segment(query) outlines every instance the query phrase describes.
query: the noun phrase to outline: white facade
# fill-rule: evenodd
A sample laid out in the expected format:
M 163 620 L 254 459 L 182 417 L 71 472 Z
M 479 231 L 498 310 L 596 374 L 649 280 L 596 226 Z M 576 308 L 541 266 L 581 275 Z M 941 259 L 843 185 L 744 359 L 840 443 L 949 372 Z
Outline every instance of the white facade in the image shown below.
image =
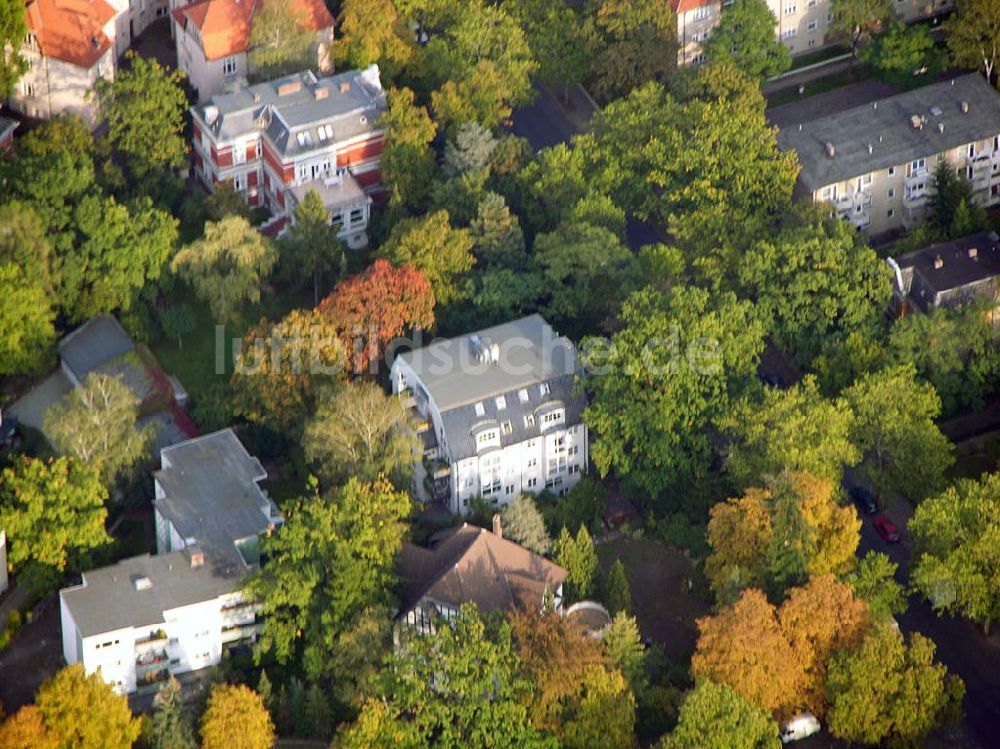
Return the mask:
M 24 46 L 21 55 L 28 61 L 29 69 L 16 85 L 8 101 L 10 108 L 28 117 L 46 119 L 61 114 L 76 114 L 90 125 L 95 125 L 96 105 L 88 94 L 100 78 L 113 80 L 115 72 L 114 48 L 109 48 L 92 67 L 86 68 L 53 57 L 43 56 L 38 49 Z M 113 38 L 114 22 L 107 29 L 109 38 Z

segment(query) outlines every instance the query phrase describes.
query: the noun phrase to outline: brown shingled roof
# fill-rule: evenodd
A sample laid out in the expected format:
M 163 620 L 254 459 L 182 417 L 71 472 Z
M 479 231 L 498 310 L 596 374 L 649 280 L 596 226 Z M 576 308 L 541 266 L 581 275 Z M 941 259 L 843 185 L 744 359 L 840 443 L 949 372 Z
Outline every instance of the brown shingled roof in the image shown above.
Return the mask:
M 441 535 L 441 540 L 432 550 L 405 543 L 395 569 L 403 582 L 401 612 L 407 612 L 424 596 L 456 607 L 468 602 L 475 603 L 481 612 L 540 607 L 546 587 L 554 592 L 567 576 L 565 569 L 509 540 L 503 539 L 479 527 L 464 524 Z
M 112 45 L 112 41 L 102 30 L 115 16 L 117 12 L 104 0 L 30 0 L 26 5 L 26 18 L 29 31 L 34 34 L 42 54 L 47 57 L 58 59 L 85 68 L 91 68 Z

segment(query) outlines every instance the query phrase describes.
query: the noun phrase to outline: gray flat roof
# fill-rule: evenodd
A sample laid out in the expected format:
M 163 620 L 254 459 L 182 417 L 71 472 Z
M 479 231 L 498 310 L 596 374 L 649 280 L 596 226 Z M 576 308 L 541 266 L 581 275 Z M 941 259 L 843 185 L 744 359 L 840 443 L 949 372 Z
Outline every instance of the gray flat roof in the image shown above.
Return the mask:
M 861 175 L 939 153 L 972 142 L 1000 135 L 1000 95 L 978 72 L 952 79 L 782 129 L 778 134 L 778 145 L 783 150 L 794 150 L 802 167 L 799 179 L 809 190 L 814 190 Z M 914 115 L 927 119 L 922 128 L 914 127 L 910 121 Z M 831 158 L 827 152 L 827 144 L 832 144 L 835 155 Z M 967 104 L 968 111 L 963 112 L 963 103 Z
M 60 594 L 84 638 L 123 628 L 149 626 L 154 629 L 164 622 L 163 612 L 172 609 L 213 599 L 238 589 L 240 577 L 227 577 L 216 574 L 208 561 L 201 567 L 193 567 L 184 551 L 160 555 L 144 555 L 125 559 L 113 565 L 85 572 L 82 585 L 63 589 Z M 146 589 L 136 590 L 135 579 L 146 577 L 151 584 Z
M 108 315 L 99 315 L 92 318 L 60 341 L 58 351 L 60 357 L 79 380 L 83 381 L 89 373 L 119 357 L 134 350 L 135 345 L 115 317 Z
M 161 452 L 162 469 L 153 475 L 165 496 L 154 501 L 155 506 L 184 539 L 193 539 L 204 552 L 209 564 L 221 574 L 243 574 L 247 569 L 235 545 L 236 541 L 256 536 L 268 530 L 278 516 L 277 509 L 258 486 L 258 482 L 266 478 L 266 473 L 258 460 L 249 454 L 230 428 L 164 448 Z
M 290 156 L 326 146 L 330 141 L 321 139 L 317 130 L 319 126 L 330 125 L 334 142 L 350 139 L 379 129 L 377 120 L 386 107 L 386 96 L 381 86 L 378 67 L 373 65 L 364 70 L 352 70 L 319 79 L 310 70 L 215 96 L 205 103 L 191 108 L 193 115 L 221 140 L 226 141 L 255 132 L 264 131 L 281 156 Z M 298 135 L 308 133 L 309 143 L 300 146 Z
M 576 348 L 567 338 L 558 336 L 540 315 L 536 314 L 459 337 L 437 340 L 425 347 L 401 354 L 400 358 L 412 368 L 441 411 L 471 403 L 533 384 L 538 384 L 563 375 L 574 375 L 576 370 Z M 474 342 L 477 337 L 481 344 L 498 344 L 500 360 L 496 363 L 480 363 L 476 358 Z
M 895 258 L 902 272 L 906 292 L 917 305 L 925 310 L 932 304 L 947 304 L 949 297 L 957 293 L 962 298 L 953 300 L 957 303 L 965 301 L 962 290 L 988 280 L 1000 277 L 1000 239 L 994 232 L 976 234 L 956 240 L 931 245 Z M 935 263 L 939 258 L 942 266 L 936 269 Z

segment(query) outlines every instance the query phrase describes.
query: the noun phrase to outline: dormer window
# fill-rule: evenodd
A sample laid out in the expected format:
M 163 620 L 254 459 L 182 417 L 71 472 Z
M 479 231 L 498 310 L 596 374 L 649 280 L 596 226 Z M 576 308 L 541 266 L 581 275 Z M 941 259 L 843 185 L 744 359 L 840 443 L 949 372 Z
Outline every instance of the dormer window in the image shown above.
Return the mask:
M 322 142 L 332 139 L 333 135 L 332 126 L 328 124 L 326 125 L 322 125 L 317 128 L 318 139 Z
M 311 135 L 309 131 L 304 131 L 297 133 L 296 137 L 298 144 L 302 148 L 307 148 L 312 146 L 312 140 Z
M 540 397 L 547 397 L 550 393 L 549 383 L 543 383 L 539 385 Z
M 518 395 L 520 403 L 525 404 L 529 402 L 529 396 L 527 388 L 522 388 L 518 391 Z
M 504 421 L 501 425 L 501 434 L 508 437 L 512 432 L 512 423 L 509 421 Z
M 475 410 L 476 416 L 481 418 L 485 416 L 485 411 L 484 406 L 482 402 L 477 402 L 475 405 Z
M 527 414 L 524 416 L 524 420 L 526 428 L 530 428 L 535 426 L 535 418 L 534 414 Z
M 506 403 L 505 396 L 501 395 L 496 397 L 495 402 L 498 410 L 502 410 L 506 409 Z

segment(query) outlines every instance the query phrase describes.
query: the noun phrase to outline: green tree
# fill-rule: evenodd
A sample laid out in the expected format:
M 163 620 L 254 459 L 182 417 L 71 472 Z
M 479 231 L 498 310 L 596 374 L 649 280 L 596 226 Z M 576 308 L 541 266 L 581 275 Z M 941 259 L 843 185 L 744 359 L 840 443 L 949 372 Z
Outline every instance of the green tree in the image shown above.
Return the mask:
M 626 614 L 632 614 L 632 600 L 630 588 L 623 563 L 619 557 L 612 565 L 608 574 L 606 585 L 605 603 L 608 610 L 613 616 L 620 612 Z
M 59 453 L 73 456 L 98 471 L 102 480 L 108 486 L 147 455 L 154 436 L 154 425 L 139 426 L 135 423 L 138 417 L 139 399 L 124 383 L 121 378 L 95 372 L 88 376 L 85 382 L 47 410 L 44 421 L 44 431 Z
M 533 496 L 526 494 L 521 494 L 512 502 L 504 506 L 500 513 L 504 536 L 526 548 L 538 554 L 547 554 L 551 548 L 552 543 L 547 531 L 543 518 L 536 505 Z
M 596 36 L 592 59 L 593 90 L 598 97 L 606 102 L 625 95 L 634 88 L 650 81 L 664 80 L 676 67 L 677 20 L 670 4 L 651 0 L 593 0 L 590 6 Z
M 291 0 L 265 0 L 253 14 L 249 40 L 248 61 L 251 72 L 261 80 L 270 80 L 315 67 L 317 58 L 312 54 L 315 36 L 308 11 Z
M 619 670 L 624 675 L 637 698 L 642 698 L 648 686 L 648 680 L 646 672 L 646 650 L 635 618 L 624 611 L 617 611 L 611 622 L 603 631 L 601 637 L 601 644 L 610 664 Z
M 585 224 L 568 224 L 560 226 L 555 232 L 536 236 L 534 248 L 534 258 L 540 270 L 547 294 L 544 310 L 546 318 L 577 337 L 583 334 L 596 332 L 598 326 L 614 309 L 612 300 L 616 300 L 628 275 L 629 265 L 632 259 L 631 251 L 620 243 L 617 236 L 606 229 Z
M 870 551 L 859 562 L 857 568 L 845 578 L 857 597 L 862 598 L 867 604 L 874 620 L 882 620 L 903 613 L 907 607 L 907 593 L 903 586 L 895 580 L 898 565 L 892 562 L 885 553 Z
M 539 274 L 526 271 L 518 271 L 508 268 L 499 268 L 473 274 L 473 289 L 471 301 L 476 314 L 476 324 L 468 326 L 472 328 L 487 327 L 505 322 L 538 310 L 538 301 L 542 294 L 543 282 Z
M 894 12 L 889 0 L 832 0 L 831 7 L 832 20 L 830 26 L 830 33 L 847 37 L 851 45 L 853 60 L 857 59 L 859 47 L 872 31 L 880 26 L 883 20 L 894 16 Z
M 398 89 L 392 88 L 387 94 L 388 108 L 381 118 L 380 123 L 386 130 L 384 150 L 380 162 L 380 169 L 389 193 L 389 205 L 390 209 L 417 208 L 423 206 L 429 193 L 430 184 L 436 172 L 436 155 L 430 146 L 436 135 L 437 129 L 425 108 L 416 104 L 414 92 L 407 88 Z
M 734 404 L 732 409 L 719 418 L 720 428 L 733 439 L 726 457 L 726 467 L 739 487 L 758 486 L 769 477 L 777 476 L 783 470 L 808 472 L 816 476 L 839 482 L 845 465 L 856 465 L 861 456 L 850 440 L 853 414 L 847 402 L 826 400 L 819 392 L 815 378 L 808 376 L 787 390 L 765 387 L 762 400 L 746 398 Z
M 157 319 L 164 335 L 177 340 L 178 348 L 182 348 L 182 337 L 195 329 L 196 320 L 189 306 L 182 303 L 162 308 L 157 311 Z
M 535 158 L 530 161 L 518 175 L 519 189 L 525 193 L 525 204 L 521 213 L 526 219 L 526 225 L 533 234 L 555 230 L 560 222 L 567 218 L 574 207 L 588 192 L 587 158 L 584 151 L 564 143 L 560 143 L 554 146 L 542 149 Z
M 206 223 L 204 237 L 182 249 L 172 261 L 172 270 L 190 283 L 198 297 L 207 303 L 216 319 L 222 321 L 233 318 L 244 303 L 259 303 L 262 287 L 277 262 L 277 253 L 271 242 L 241 217 L 231 216 L 218 221 Z
M 936 48 L 934 39 L 929 26 L 922 24 L 908 26 L 900 21 L 895 21 L 883 32 L 875 36 L 871 44 L 862 51 L 861 60 L 873 64 L 880 78 L 890 83 L 912 88 L 934 80 L 946 62 L 946 56 Z
M 51 297 L 44 287 L 31 283 L 19 265 L 0 262 L 0 374 L 5 375 L 28 372 L 41 373 L 51 361 L 52 348 L 56 335 L 53 323 L 55 314 L 51 306 Z
M 771 334 L 779 347 L 793 355 L 799 363 L 806 364 L 818 355 L 825 343 L 851 333 L 872 334 L 881 332 L 883 316 L 891 297 L 891 275 L 887 266 L 847 222 L 824 220 L 817 216 L 799 221 L 775 236 L 761 239 L 742 256 L 739 265 L 739 284 L 757 303 L 762 319 L 771 320 Z
M 899 631 L 890 625 L 883 624 L 874 628 L 855 651 L 846 650 L 835 654 L 830 664 L 827 688 L 831 706 L 828 716 L 828 725 L 832 734 L 847 741 L 898 747 L 917 746 L 931 731 L 952 720 L 959 711 L 965 687 L 959 678 L 948 674 L 945 667 L 933 661 L 935 647 L 933 642 L 919 634 L 913 634 L 908 645 Z
M 626 301 L 618 318 L 621 329 L 612 336 L 610 348 L 589 342 L 584 343 L 583 362 L 597 375 L 585 381 L 592 398 L 583 416 L 594 437 L 591 456 L 602 476 L 613 470 L 621 477 L 634 480 L 654 497 L 667 488 L 706 474 L 712 458 L 713 440 L 706 427 L 730 405 L 730 395 L 753 376 L 763 344 L 763 328 L 753 313 L 751 305 L 728 293 L 714 294 L 696 287 L 678 287 L 666 295 L 649 288 L 634 294 Z
M 383 72 L 392 78 L 410 63 L 414 55 L 413 33 L 397 10 L 393 0 L 346 0 L 341 4 L 336 26 L 338 33 L 333 50 L 338 69 L 363 69 L 374 63 L 378 64 Z
M 526 264 L 525 239 L 517 217 L 511 212 L 502 196 L 493 192 L 486 192 L 480 202 L 475 219 L 471 223 L 469 228 L 473 239 L 473 252 L 480 266 L 520 269 Z
M 339 731 L 332 745 L 332 749 L 368 749 L 379 746 L 392 746 L 401 749 L 429 749 L 429 742 L 419 739 L 418 728 L 405 717 L 397 714 L 394 709 L 381 700 L 371 697 L 364 705 L 355 723 Z
M 731 64 L 753 78 L 762 80 L 776 76 L 788 70 L 791 65 L 791 56 L 787 46 L 777 38 L 774 31 L 776 20 L 765 0 L 736 0 L 722 15 L 720 22 L 706 42 L 702 46 L 706 59 L 712 63 Z
M 318 683 L 312 683 L 306 690 L 304 700 L 304 709 L 308 730 L 305 735 L 326 740 L 330 735 L 332 728 L 331 723 L 330 706 L 325 693 Z
M 635 745 L 635 698 L 621 672 L 595 664 L 588 667 L 583 676 L 581 699 L 563 719 L 563 731 L 562 746 L 566 749 L 590 749 L 594 747 L 605 749 L 632 749 Z
M 438 304 L 445 305 L 463 298 L 464 292 L 462 281 L 465 274 L 472 269 L 475 260 L 471 252 L 473 240 L 467 229 L 456 229 L 451 226 L 447 210 L 440 210 L 425 217 L 404 219 L 395 225 L 387 241 L 379 248 L 377 256 L 388 260 L 397 267 L 405 265 L 413 266 L 423 274 L 431 284 Z
M 391 599 L 394 560 L 399 551 L 406 528 L 403 522 L 411 509 L 408 495 L 395 491 L 385 479 L 366 485 L 353 478 L 326 499 L 310 496 L 290 504 L 282 531 L 263 541 L 262 549 L 270 561 L 245 583 L 248 590 L 260 603 L 265 619 L 259 639 L 259 655 L 271 654 L 281 663 L 288 663 L 300 652 L 306 676 L 311 679 L 327 678 L 347 682 L 364 675 L 357 663 L 351 672 L 337 669 L 346 651 L 363 662 L 377 663 L 386 645 L 386 640 L 370 642 L 362 653 L 352 653 L 359 643 L 352 637 L 369 610 Z
M 0 57 L 0 99 L 6 99 L 13 91 L 16 84 L 29 68 L 25 58 L 18 53 L 28 33 L 25 5 L 17 0 L 1 0 L 0 5 L 0 50 L 4 50 Z
M 29 204 L 16 200 L 0 205 L 0 264 L 12 263 L 19 268 L 27 284 L 34 287 L 38 287 L 49 293 L 53 290 L 51 259 L 52 247 L 46 236 L 46 229 L 36 211 Z
M 259 695 L 245 685 L 215 684 L 212 689 L 206 709 L 201 720 L 202 749 L 227 749 L 236 745 L 248 749 L 272 749 L 275 737 L 273 723 Z
M 446 142 L 443 156 L 442 169 L 447 176 L 452 177 L 460 176 L 469 172 L 487 169 L 498 141 L 489 129 L 476 122 L 466 122 L 458 126 L 455 136 Z
M 567 570 L 567 576 L 564 586 L 564 597 L 569 603 L 588 598 L 592 595 L 597 571 L 599 566 L 595 548 L 586 526 L 581 526 L 574 539 L 568 530 L 564 527 L 554 545 L 554 557 L 556 562 Z
M 0 474 L 0 526 L 6 530 L 9 545 L 8 562 L 15 570 L 31 562 L 63 571 L 72 553 L 106 545 L 112 540 L 105 530 L 107 493 L 96 470 L 88 464 L 69 457 L 45 460 L 23 456 Z
M 196 749 L 192 729 L 185 714 L 181 698 L 181 688 L 179 682 L 172 676 L 159 690 L 154 700 L 154 711 L 152 720 L 150 749 Z
M 303 449 L 308 460 L 316 465 L 320 477 L 332 485 L 342 483 L 352 476 L 361 481 L 373 481 L 381 475 L 390 477 L 397 486 L 408 486 L 419 444 L 411 426 L 408 413 L 398 396 L 386 395 L 376 383 L 358 381 L 344 384 L 318 403 L 314 415 L 307 422 L 302 440 Z
M 330 223 L 330 215 L 324 206 L 321 197 L 311 189 L 293 212 L 293 221 L 287 233 L 280 241 L 280 263 L 286 267 L 285 275 L 294 278 L 301 278 L 301 270 L 309 271 L 313 281 L 314 306 L 319 305 L 321 279 L 325 273 L 340 273 L 346 266 L 345 247 L 338 239 Z
M 1000 7 L 990 0 L 961 0 L 957 4 L 956 11 L 946 25 L 947 43 L 952 60 L 957 65 L 971 69 L 982 68 L 988 80 L 992 80 L 994 70 L 1000 50 Z
M 959 238 L 978 231 L 987 229 L 989 224 L 985 210 L 974 201 L 972 185 L 965 175 L 956 173 L 954 167 L 946 160 L 941 160 L 935 168 L 933 176 L 933 195 L 929 225 L 936 236 L 941 239 Z
M 592 25 L 584 21 L 577 10 L 569 5 L 538 0 L 517 0 L 512 11 L 523 29 L 533 54 L 539 65 L 538 77 L 545 85 L 562 92 L 564 99 L 568 99 L 568 90 L 585 80 L 591 66 L 594 43 Z
M 188 146 L 183 133 L 188 102 L 181 84 L 185 77 L 181 70 L 162 67 L 155 58 L 140 57 L 133 51 L 128 51 L 125 58 L 126 64 L 110 81 L 101 77 L 96 84 L 95 91 L 101 114 L 107 123 L 109 143 L 114 150 L 122 154 L 138 179 L 142 179 L 156 169 L 177 169 L 185 163 Z
M 501 621 L 488 630 L 472 604 L 465 604 L 454 618 L 440 624 L 433 635 L 414 637 L 391 657 L 383 675 L 382 697 L 395 724 L 406 719 L 423 744 L 447 749 L 554 749 L 557 743 L 542 736 L 530 726 L 526 702 L 530 694 L 530 685 L 517 676 L 517 659 L 513 651 L 510 625 Z
M 36 696 L 36 702 L 47 728 L 59 736 L 62 749 L 131 749 L 140 732 L 140 721 L 133 717 L 125 697 L 117 694 L 98 672 L 86 676 L 83 664 L 75 664 L 62 669 L 40 686 Z
M 916 562 L 912 574 L 913 584 L 930 602 L 937 611 L 960 614 L 980 623 L 986 630 L 1000 615 L 1000 562 L 996 541 L 1000 528 L 995 512 L 1000 508 L 1000 474 L 987 474 L 977 481 L 965 479 L 919 505 L 908 526 L 915 539 Z
M 903 365 L 866 375 L 844 393 L 854 413 L 854 419 L 851 439 L 865 457 L 859 469 L 880 491 L 896 491 L 916 502 L 942 489 L 946 483 L 946 472 L 954 461 L 952 445 L 940 431 L 934 421 L 940 413 L 940 400 L 931 384 L 917 382 L 913 366 Z
M 661 741 L 660 749 L 780 749 L 777 724 L 769 712 L 758 707 L 725 684 L 719 684 L 704 678 L 687 695 L 680 711 L 677 727 Z

